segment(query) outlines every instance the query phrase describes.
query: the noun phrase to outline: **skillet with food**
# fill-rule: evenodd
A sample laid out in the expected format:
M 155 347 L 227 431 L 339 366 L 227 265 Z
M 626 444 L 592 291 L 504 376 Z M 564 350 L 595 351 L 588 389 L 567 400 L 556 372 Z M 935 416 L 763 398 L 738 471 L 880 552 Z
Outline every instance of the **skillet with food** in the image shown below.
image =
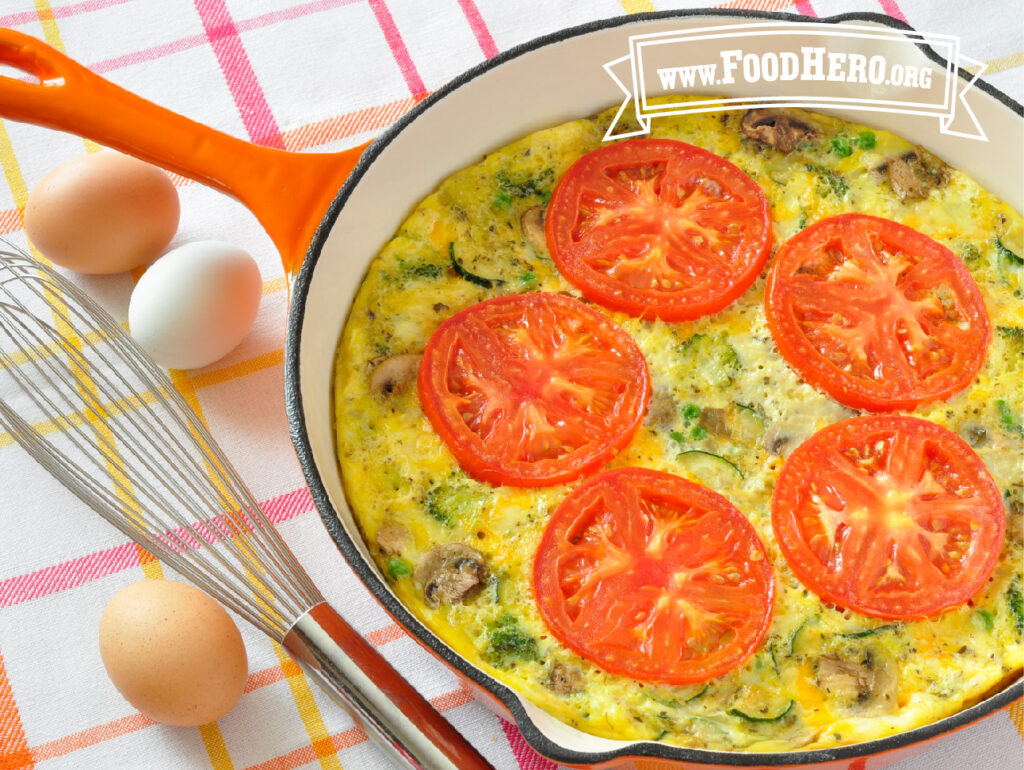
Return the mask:
M 394 233 L 404 216 L 456 169 L 468 167 L 485 151 L 504 146 L 533 130 L 596 112 L 608 106 L 609 96 L 601 65 L 621 54 L 629 34 L 713 23 L 733 24 L 762 15 L 717 13 L 713 15 L 667 14 L 598 23 L 544 39 L 497 57 L 429 98 L 366 151 L 355 166 L 355 155 L 303 159 L 301 175 L 282 155 L 263 150 L 249 157 L 242 142 L 213 143 L 218 152 L 182 151 L 182 137 L 199 128 L 181 119 L 171 120 L 172 131 L 159 130 L 161 118 L 137 137 L 130 128 L 109 129 L 94 109 L 76 113 L 63 104 L 57 110 L 51 97 L 26 89 L 4 99 L 4 110 L 13 117 L 45 121 L 82 133 L 232 192 L 255 209 L 292 269 L 309 247 L 295 281 L 287 353 L 287 396 L 295 444 L 326 525 L 342 551 L 388 610 L 428 647 L 515 719 L 532 745 L 561 763 L 611 765 L 638 756 L 706 764 L 847 764 L 850 759 L 878 752 L 912 750 L 923 740 L 950 731 L 1019 697 L 1019 683 L 953 716 L 897 736 L 850 746 L 795 752 L 737 754 L 729 751 L 688 749 L 657 742 L 608 739 L 570 728 L 518 695 L 438 639 L 395 596 L 376 564 L 349 510 L 335 457 L 332 382 L 335 349 L 366 263 Z M 1013 199 L 1015 185 L 1001 170 L 1020 167 L 1020 107 L 988 88 L 970 95 L 972 108 L 997 141 L 965 151 L 921 120 L 879 115 L 873 126 L 913 138 L 929 136 L 928 150 L 956 168 L 963 168 L 998 197 Z M 566 59 L 582 63 L 565 82 L 550 77 Z M 896 22 L 874 16 L 849 16 L 831 21 L 870 22 L 900 28 Z M 217 156 L 236 168 L 254 168 L 252 175 L 224 171 Z M 292 199 L 302 202 L 297 208 L 280 205 Z M 354 164 L 351 178 L 337 189 Z

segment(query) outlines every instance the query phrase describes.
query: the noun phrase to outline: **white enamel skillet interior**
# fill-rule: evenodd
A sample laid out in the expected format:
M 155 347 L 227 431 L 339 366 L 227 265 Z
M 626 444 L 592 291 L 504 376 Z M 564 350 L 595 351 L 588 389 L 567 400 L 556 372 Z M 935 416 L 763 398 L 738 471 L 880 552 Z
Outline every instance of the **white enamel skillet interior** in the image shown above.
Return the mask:
M 774 20 L 809 21 L 803 17 L 750 12 L 705 12 L 652 14 L 609 20 L 567 30 L 511 50 L 471 70 L 424 101 L 371 145 L 338 195 L 317 232 L 293 287 L 286 355 L 286 398 L 293 439 L 314 499 L 329 532 L 362 580 L 396 620 L 465 678 L 498 698 L 536 750 L 561 764 L 615 766 L 629 757 L 647 757 L 708 766 L 777 766 L 810 765 L 846 767 L 853 758 L 886 753 L 892 759 L 921 748 L 924 743 L 989 714 L 1022 695 L 1020 680 L 981 704 L 936 723 L 892 738 L 834 749 L 776 754 L 748 754 L 682 749 L 651 742 L 625 742 L 590 736 L 559 722 L 467 662 L 435 637 L 397 600 L 373 562 L 349 511 L 335 453 L 332 382 L 336 345 L 368 263 L 391 237 L 408 212 L 447 176 L 529 132 L 598 112 L 623 100 L 602 65 L 627 54 L 630 35 Z M 969 104 L 987 133 L 987 143 L 940 134 L 936 118 L 876 112 L 834 111 L 838 116 L 891 131 L 924 146 L 1021 210 L 1024 132 L 1021 105 L 980 81 L 968 94 Z M 888 29 L 910 29 L 886 16 L 853 14 L 820 20 L 823 24 L 870 25 Z M 923 63 L 941 73 L 946 63 L 932 51 L 919 46 L 913 52 Z M 716 61 L 721 41 L 710 41 L 705 50 L 694 49 L 694 61 Z M 737 84 L 726 95 L 758 96 Z

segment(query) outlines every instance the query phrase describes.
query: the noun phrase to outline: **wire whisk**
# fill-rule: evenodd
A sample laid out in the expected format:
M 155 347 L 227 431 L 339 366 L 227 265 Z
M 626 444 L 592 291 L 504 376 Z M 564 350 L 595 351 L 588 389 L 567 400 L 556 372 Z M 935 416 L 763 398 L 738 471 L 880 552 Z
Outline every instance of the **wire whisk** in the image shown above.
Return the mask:
M 0 252 L 0 423 L 34 459 L 104 519 L 250 623 L 284 645 L 309 674 L 400 762 L 411 767 L 489 767 L 485 760 L 327 604 L 205 426 L 168 377 L 110 315 L 76 285 L 8 243 Z

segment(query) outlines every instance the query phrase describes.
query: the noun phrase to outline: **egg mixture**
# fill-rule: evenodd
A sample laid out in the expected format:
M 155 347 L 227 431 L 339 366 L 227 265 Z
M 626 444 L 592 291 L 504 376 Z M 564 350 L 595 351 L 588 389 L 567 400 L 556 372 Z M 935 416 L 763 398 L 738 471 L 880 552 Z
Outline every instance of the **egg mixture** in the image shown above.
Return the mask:
M 781 552 L 770 522 L 772 489 L 786 458 L 815 432 L 856 414 L 802 380 L 777 352 L 764 317 L 765 271 L 740 298 L 717 313 L 690 321 L 645 320 L 594 306 L 634 338 L 648 364 L 652 394 L 642 426 L 608 467 L 637 466 L 671 473 L 718 491 L 749 520 L 764 546 L 775 576 L 772 622 L 755 652 L 734 670 L 706 681 L 672 686 L 610 673 L 559 643 L 540 616 L 531 580 L 534 556 L 549 515 L 581 481 L 540 488 L 495 486 L 475 480 L 462 469 L 423 413 L 415 384 L 420 357 L 433 332 L 453 314 L 493 296 L 533 292 L 581 294 L 560 275 L 549 253 L 542 222 L 553 189 L 575 160 L 600 146 L 615 109 L 528 135 L 449 177 L 414 209 L 369 267 L 339 343 L 335 374 L 337 449 L 348 501 L 381 572 L 402 603 L 460 655 L 570 725 L 597 735 L 722 750 L 773 751 L 829 747 L 892 735 L 955 713 L 1019 677 L 1024 655 L 1022 422 L 1024 418 L 1024 299 L 1021 216 L 958 170 L 894 134 L 795 109 L 770 116 L 736 112 L 655 118 L 651 137 L 676 139 L 707 149 L 735 164 L 761 187 L 770 204 L 773 250 L 811 223 L 854 211 L 901 222 L 946 246 L 962 260 L 979 287 L 993 332 L 980 373 L 956 395 L 917 407 L 912 414 L 958 433 L 984 462 L 1004 499 L 1007 531 L 996 566 L 981 590 L 967 602 L 924 620 L 885 620 L 826 604 L 796 578 Z M 477 589 L 451 601 L 438 596 L 434 575 L 445 559 L 471 565 Z

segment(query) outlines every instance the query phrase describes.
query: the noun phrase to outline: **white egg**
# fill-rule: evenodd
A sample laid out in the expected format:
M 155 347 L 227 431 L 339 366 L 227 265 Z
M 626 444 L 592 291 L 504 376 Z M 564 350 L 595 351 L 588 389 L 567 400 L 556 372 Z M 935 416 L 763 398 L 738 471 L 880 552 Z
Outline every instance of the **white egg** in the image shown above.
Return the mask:
M 247 252 L 228 243 L 217 241 L 198 241 L 183 245 L 167 253 L 150 266 L 138 282 L 130 298 L 129 323 L 131 334 L 159 365 L 172 369 L 190 369 L 204 367 L 227 355 L 241 342 L 256 316 L 262 293 L 262 281 L 258 266 Z

